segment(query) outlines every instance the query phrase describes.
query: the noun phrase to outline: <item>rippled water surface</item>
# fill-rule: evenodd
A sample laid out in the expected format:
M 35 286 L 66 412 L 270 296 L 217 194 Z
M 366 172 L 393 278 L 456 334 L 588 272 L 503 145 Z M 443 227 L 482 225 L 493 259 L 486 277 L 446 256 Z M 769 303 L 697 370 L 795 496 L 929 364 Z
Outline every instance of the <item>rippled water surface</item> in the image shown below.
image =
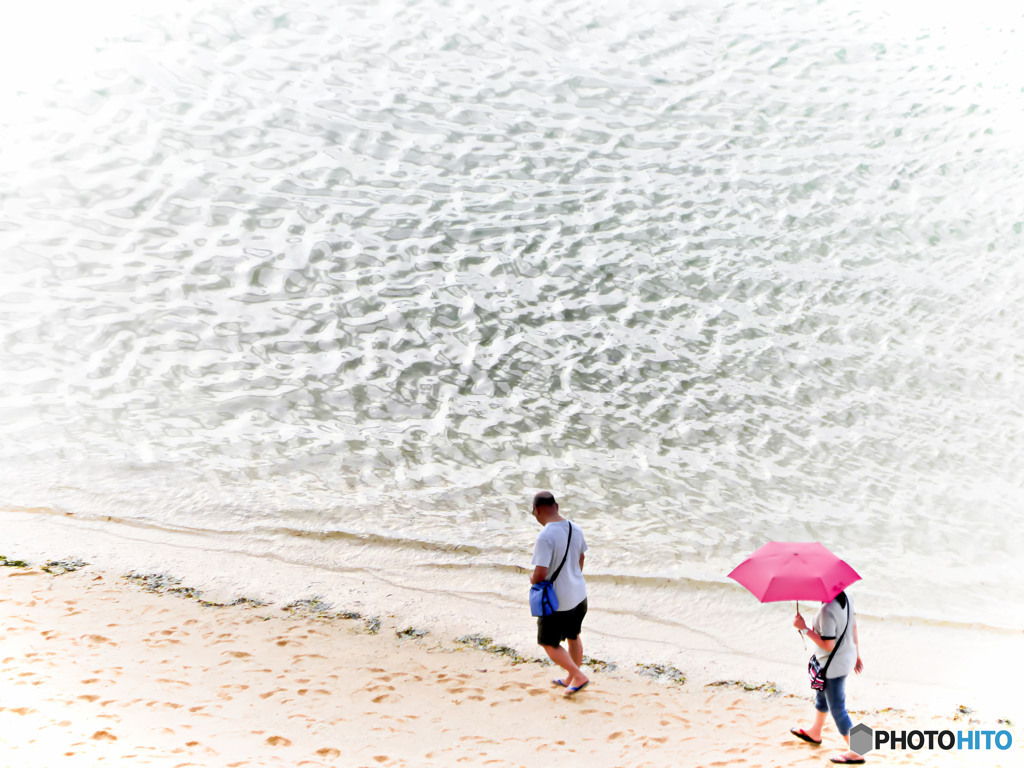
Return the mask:
M 39 505 L 198 529 L 370 533 L 447 545 L 469 541 L 498 560 L 522 560 L 533 533 L 525 502 L 537 487 L 551 487 L 585 529 L 605 572 L 715 579 L 766 539 L 820 539 L 855 563 L 895 609 L 939 617 L 973 611 L 996 624 L 1019 621 L 1024 455 L 1024 235 L 1019 34 L 1008 19 L 944 19 L 928 30 L 871 4 L 514 0 L 508 2 L 177 2 L 141 11 L 54 73 L 56 85 L 7 88 L 0 159 L 0 442 L 7 506 Z M 937 586 L 959 596 L 957 606 L 913 603 Z

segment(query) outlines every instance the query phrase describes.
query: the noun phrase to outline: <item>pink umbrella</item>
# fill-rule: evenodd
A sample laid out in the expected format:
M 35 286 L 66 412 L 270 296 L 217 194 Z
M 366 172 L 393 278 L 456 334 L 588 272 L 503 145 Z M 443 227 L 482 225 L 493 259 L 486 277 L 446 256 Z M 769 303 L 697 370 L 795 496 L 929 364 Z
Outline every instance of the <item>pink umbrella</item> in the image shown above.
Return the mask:
M 770 542 L 761 547 L 732 571 L 729 576 L 746 588 L 761 602 L 812 600 L 828 603 L 849 585 L 861 578 L 850 566 L 818 542 Z

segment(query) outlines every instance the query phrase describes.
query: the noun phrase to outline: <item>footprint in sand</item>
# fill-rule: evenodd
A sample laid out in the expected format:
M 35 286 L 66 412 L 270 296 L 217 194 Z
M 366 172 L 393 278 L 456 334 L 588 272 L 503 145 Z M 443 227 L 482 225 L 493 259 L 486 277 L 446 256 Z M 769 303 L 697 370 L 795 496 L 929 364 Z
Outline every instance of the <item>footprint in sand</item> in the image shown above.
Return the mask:
M 271 736 L 266 739 L 267 743 L 272 746 L 285 746 L 283 747 L 291 746 L 291 741 L 286 738 L 278 736 Z
M 322 748 L 316 751 L 316 753 L 319 756 L 327 758 L 336 758 L 340 757 L 340 750 L 333 748 Z
M 91 738 L 98 741 L 117 741 L 117 737 L 108 731 L 102 730 L 94 733 Z

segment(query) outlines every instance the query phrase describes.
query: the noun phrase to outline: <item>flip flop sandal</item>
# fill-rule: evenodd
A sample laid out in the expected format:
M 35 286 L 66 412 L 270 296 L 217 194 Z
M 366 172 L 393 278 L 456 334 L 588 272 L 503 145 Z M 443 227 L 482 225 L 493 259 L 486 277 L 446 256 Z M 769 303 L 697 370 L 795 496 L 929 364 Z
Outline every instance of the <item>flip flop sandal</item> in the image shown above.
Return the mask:
M 817 740 L 812 739 L 803 729 L 797 729 L 791 728 L 790 731 L 791 734 L 804 741 L 810 743 L 814 745 L 821 745 L 822 742 Z

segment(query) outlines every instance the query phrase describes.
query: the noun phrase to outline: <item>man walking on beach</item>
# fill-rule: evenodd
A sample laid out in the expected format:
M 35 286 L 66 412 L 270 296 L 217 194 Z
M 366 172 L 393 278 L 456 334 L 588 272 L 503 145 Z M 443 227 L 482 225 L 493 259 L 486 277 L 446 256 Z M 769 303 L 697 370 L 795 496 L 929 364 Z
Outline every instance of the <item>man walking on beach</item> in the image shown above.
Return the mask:
M 553 682 L 566 688 L 566 696 L 572 696 L 588 685 L 589 679 L 582 671 L 583 648 L 580 636 L 582 622 L 587 612 L 587 591 L 582 572 L 587 546 L 582 532 L 578 527 L 559 515 L 559 508 L 551 491 L 541 491 L 535 495 L 533 502 L 533 516 L 544 528 L 537 537 L 532 562 L 535 567 L 531 577 L 531 585 L 546 580 L 557 571 L 564 558 L 564 563 L 554 582 L 559 610 L 547 616 L 538 617 L 538 641 L 551 660 L 566 670 L 567 676 Z M 560 645 L 564 639 L 569 650 Z

